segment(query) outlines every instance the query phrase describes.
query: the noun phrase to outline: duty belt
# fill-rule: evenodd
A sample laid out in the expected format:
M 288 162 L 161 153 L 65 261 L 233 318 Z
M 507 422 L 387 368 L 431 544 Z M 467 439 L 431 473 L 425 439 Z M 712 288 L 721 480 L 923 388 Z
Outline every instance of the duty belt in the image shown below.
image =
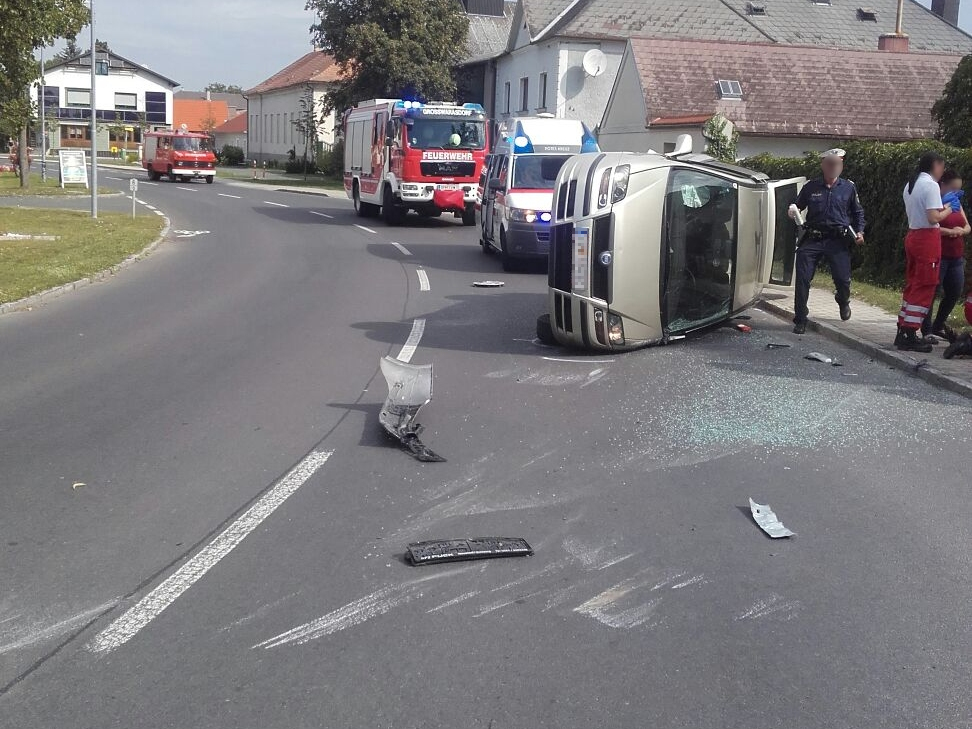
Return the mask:
M 838 226 L 832 227 L 824 227 L 806 227 L 806 236 L 812 239 L 841 239 L 844 234 L 844 229 Z

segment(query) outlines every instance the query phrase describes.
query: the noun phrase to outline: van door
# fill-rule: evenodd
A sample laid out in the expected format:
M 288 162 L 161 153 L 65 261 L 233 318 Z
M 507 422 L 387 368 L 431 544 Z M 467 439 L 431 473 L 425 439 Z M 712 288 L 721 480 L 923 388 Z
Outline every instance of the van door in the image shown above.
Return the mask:
M 491 242 L 495 244 L 499 243 L 500 237 L 498 230 L 502 221 L 503 211 L 505 206 L 506 184 L 509 161 L 509 156 L 504 154 L 495 158 L 494 165 L 493 177 L 501 180 L 504 186 L 502 190 L 488 191 L 487 197 L 488 205 L 484 210 L 485 228 Z
M 768 289 L 788 289 L 793 287 L 795 258 L 799 234 L 797 225 L 788 215 L 788 206 L 794 202 L 806 181 L 804 177 L 768 182 L 765 199 L 761 212 L 762 222 L 760 237 L 760 282 Z
M 703 327 L 725 318 L 731 311 L 736 273 L 738 186 L 733 181 L 694 169 L 673 167 L 670 173 L 665 201 L 662 242 L 661 308 L 663 329 L 667 335 L 682 333 Z

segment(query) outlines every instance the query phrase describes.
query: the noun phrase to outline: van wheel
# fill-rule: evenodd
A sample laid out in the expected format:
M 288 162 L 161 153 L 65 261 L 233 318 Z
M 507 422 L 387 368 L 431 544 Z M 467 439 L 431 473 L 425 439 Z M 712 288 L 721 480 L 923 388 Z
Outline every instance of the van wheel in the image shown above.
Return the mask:
M 390 187 L 386 186 L 383 193 L 381 210 L 383 218 L 387 225 L 396 226 L 402 223 L 405 212 L 400 207 L 395 204 L 393 195 Z
M 536 329 L 537 337 L 541 343 L 551 345 L 557 344 L 552 327 L 549 312 L 539 316 L 537 320 Z
M 464 210 L 461 217 L 463 225 L 467 227 L 470 227 L 476 224 L 475 208 L 471 205 L 467 205 Z
M 507 253 L 507 244 L 505 231 L 501 229 L 500 236 L 500 252 L 501 264 L 504 271 L 509 272 L 514 271 L 515 267 L 515 263 L 511 256 Z
M 215 177 L 216 176 L 207 176 L 206 180 L 207 184 L 213 184 Z
M 167 177 L 169 182 L 173 183 L 177 182 L 177 177 L 173 174 L 173 170 L 170 166 L 167 170 Z
M 158 181 L 160 178 L 160 174 L 150 167 L 147 171 L 148 177 L 150 181 Z

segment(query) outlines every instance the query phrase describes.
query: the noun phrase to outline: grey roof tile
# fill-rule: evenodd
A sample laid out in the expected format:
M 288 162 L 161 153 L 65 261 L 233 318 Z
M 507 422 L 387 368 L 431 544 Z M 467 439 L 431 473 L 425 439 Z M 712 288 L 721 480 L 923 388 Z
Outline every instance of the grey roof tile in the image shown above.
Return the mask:
M 469 27 L 463 64 L 470 64 L 497 57 L 505 51 L 510 35 L 515 4 L 506 1 L 504 17 L 476 15 L 468 15 Z

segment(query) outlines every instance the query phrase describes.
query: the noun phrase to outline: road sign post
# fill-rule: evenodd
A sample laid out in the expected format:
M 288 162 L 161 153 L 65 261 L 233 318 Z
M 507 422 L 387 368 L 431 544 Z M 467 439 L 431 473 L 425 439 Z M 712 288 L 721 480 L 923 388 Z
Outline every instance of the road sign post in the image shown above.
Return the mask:
M 131 178 L 129 187 L 130 187 L 132 202 L 132 216 L 134 220 L 136 213 L 136 208 L 138 185 L 138 178 Z

